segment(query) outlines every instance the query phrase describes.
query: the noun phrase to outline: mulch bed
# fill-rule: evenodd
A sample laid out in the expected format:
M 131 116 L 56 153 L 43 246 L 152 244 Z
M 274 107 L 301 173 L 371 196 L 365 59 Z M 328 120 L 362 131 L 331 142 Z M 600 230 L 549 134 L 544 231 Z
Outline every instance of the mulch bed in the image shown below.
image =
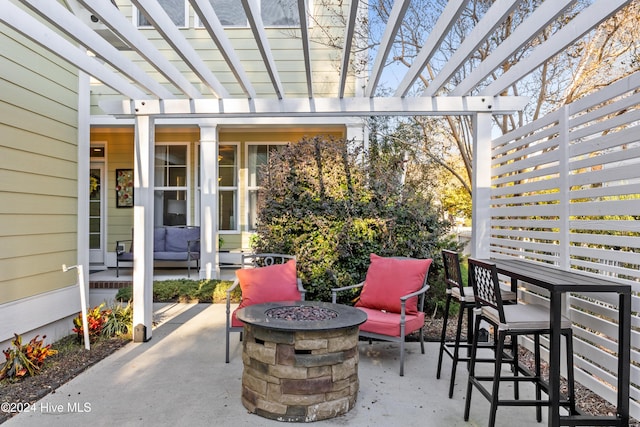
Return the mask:
M 113 338 L 99 341 L 91 345 L 91 351 L 85 350 L 83 345 L 68 342 L 76 339 L 76 336 L 70 336 L 54 344 L 54 348 L 59 347 L 59 353 L 48 358 L 40 373 L 32 377 L 27 377 L 17 382 L 0 381 L 0 402 L 4 402 L 24 404 L 26 403 L 33 404 L 49 393 L 55 393 L 56 389 L 101 360 L 105 358 L 129 342 L 131 340 L 120 338 Z M 15 413 L 0 412 L 0 424 L 12 417 Z

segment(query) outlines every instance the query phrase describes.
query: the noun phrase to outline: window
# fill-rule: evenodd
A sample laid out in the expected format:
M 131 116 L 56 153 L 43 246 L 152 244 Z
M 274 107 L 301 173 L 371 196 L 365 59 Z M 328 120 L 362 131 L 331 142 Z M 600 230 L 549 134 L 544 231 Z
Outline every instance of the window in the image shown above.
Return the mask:
M 266 27 L 299 27 L 300 25 L 297 0 L 260 0 L 259 5 L 260 12 L 263 23 Z M 228 27 L 248 27 L 248 22 L 241 0 L 210 0 L 212 6 L 218 18 L 223 26 Z M 311 0 L 308 5 L 311 11 Z
M 187 161 L 188 157 L 186 145 L 156 145 L 155 150 L 155 164 L 154 219 L 154 223 L 156 227 L 168 225 L 187 225 L 187 196 L 188 192 L 187 181 L 188 172 Z
M 241 1 L 237 0 L 210 0 L 213 8 L 219 20 L 223 26 L 230 27 L 247 27 L 247 18 Z
M 261 0 L 261 16 L 265 26 L 277 26 L 300 27 L 300 22 L 297 4 L 297 0 Z
M 219 204 L 218 208 L 219 214 L 218 223 L 219 230 L 237 230 L 237 194 L 238 190 L 237 181 L 238 172 L 237 167 L 237 146 L 233 145 L 220 145 L 218 150 L 218 178 Z
M 187 27 L 187 5 L 186 0 L 158 0 L 158 2 L 175 24 L 177 27 Z M 151 27 L 151 24 L 143 14 L 137 11 L 137 23 L 138 27 Z
M 262 167 L 268 163 L 270 154 L 284 147 L 284 143 L 280 144 L 248 145 L 248 152 L 248 215 L 249 217 L 248 222 L 249 230 L 255 230 L 257 225 L 258 210 L 259 202 L 259 191 L 264 182 L 265 178 L 262 171 Z

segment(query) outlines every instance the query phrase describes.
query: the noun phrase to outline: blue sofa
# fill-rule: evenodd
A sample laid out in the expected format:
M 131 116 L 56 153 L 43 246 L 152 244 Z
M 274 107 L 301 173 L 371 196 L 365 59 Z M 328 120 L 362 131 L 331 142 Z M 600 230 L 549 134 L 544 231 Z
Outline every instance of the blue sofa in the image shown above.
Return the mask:
M 188 269 L 188 278 L 190 274 L 191 261 L 196 261 L 196 265 L 199 270 L 200 250 L 200 227 L 196 226 L 164 226 L 154 228 L 154 249 L 153 256 L 154 260 L 163 261 L 186 261 Z M 133 262 L 133 239 L 127 240 L 120 240 L 116 242 L 116 269 L 117 277 L 119 277 L 119 266 L 120 262 Z M 125 250 L 127 243 L 129 246 L 129 251 Z

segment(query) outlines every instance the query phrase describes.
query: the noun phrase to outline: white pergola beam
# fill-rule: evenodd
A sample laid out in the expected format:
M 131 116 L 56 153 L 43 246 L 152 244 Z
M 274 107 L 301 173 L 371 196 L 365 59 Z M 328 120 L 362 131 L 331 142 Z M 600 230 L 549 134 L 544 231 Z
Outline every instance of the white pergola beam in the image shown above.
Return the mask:
M 483 61 L 453 90 L 450 93 L 455 96 L 463 96 L 468 94 L 496 69 L 523 46 L 530 41 L 570 6 L 576 2 L 576 0 L 556 0 L 552 2 L 544 2 L 531 14 L 527 20 L 517 27 L 515 31 L 505 40 Z
M 204 84 L 211 90 L 214 95 L 220 98 L 224 98 L 229 96 L 227 91 L 204 62 L 200 55 L 195 50 L 178 29 L 162 7 L 156 2 L 151 1 L 131 0 L 134 5 L 139 9 L 152 24 L 157 31 L 162 35 L 165 40 L 175 51 Z
M 158 98 L 171 99 L 176 97 L 126 57 L 117 49 L 70 12 L 58 2 L 43 2 L 39 0 L 20 0 L 26 5 L 48 22 L 66 34 L 79 44 L 92 52 L 120 72 L 128 77 L 138 85 L 144 88 Z
M 183 74 L 167 59 L 158 51 L 148 39 L 141 34 L 139 30 L 132 25 L 131 21 L 126 19 L 110 2 L 95 2 L 88 0 L 76 0 L 80 3 L 110 29 L 116 35 L 148 62 L 172 84 L 179 89 L 188 97 L 194 99 L 202 96 L 199 90 L 185 78 Z
M 571 44 L 629 3 L 629 0 L 599 0 L 584 10 L 567 25 L 556 33 L 545 42 L 540 45 L 528 56 L 513 66 L 499 78 L 483 90 L 482 94 L 495 94 L 500 93 L 532 72 L 545 61 L 552 57 Z
M 398 115 L 403 116 L 436 115 L 469 115 L 478 112 L 487 112 L 493 114 L 506 114 L 522 110 L 529 100 L 529 97 L 452 97 L 445 96 L 429 98 L 420 97 L 414 98 L 328 98 L 289 98 L 281 100 L 267 99 L 246 100 L 240 99 L 210 100 L 144 100 L 131 102 L 104 101 L 99 104 L 106 113 L 118 116 L 131 116 L 142 115 L 191 118 L 208 117 L 297 117 L 321 116 L 328 117 L 338 116 L 365 117 L 375 115 Z
M 256 43 L 264 62 L 265 67 L 273 86 L 278 99 L 284 99 L 284 91 L 271 50 L 258 6 L 255 0 L 242 0 L 243 7 L 255 39 Z
M 394 4 L 390 13 L 389 18 L 378 49 L 370 75 L 369 81 L 365 90 L 364 97 L 372 97 L 376 90 L 384 68 L 385 62 L 393 45 L 393 42 L 402 23 L 402 20 L 410 4 L 410 0 L 395 0 Z
M 298 0 L 298 8 L 300 25 L 302 44 L 303 55 L 305 67 L 305 73 L 307 85 L 308 98 L 313 98 L 314 95 L 313 90 L 313 86 L 311 62 L 310 48 L 307 13 L 308 9 L 308 4 L 307 0 Z
M 395 96 L 405 97 L 410 89 L 429 62 L 465 7 L 469 0 L 450 0 L 435 25 L 413 63 L 396 89 Z
M 79 69 L 92 76 L 114 90 L 132 99 L 146 99 L 150 96 L 130 83 L 120 75 L 108 69 L 94 57 L 88 56 L 85 50 L 75 46 L 58 34 L 44 25 L 8 0 L 0 0 L 0 8 L 2 12 L 0 16 L 0 21 L 67 61 Z
M 348 73 L 352 47 L 353 43 L 353 37 L 355 30 L 355 25 L 358 12 L 358 6 L 359 0 L 351 0 L 348 19 L 346 23 L 344 39 L 344 45 L 342 51 L 342 57 L 340 71 L 340 78 L 338 94 L 338 98 L 343 98 L 345 90 Z
M 426 97 L 435 96 L 442 88 L 477 50 L 478 48 L 513 11 L 521 0 L 503 0 L 494 3 L 470 33 L 466 36 L 464 40 L 443 68 L 429 84 L 422 95 Z
M 256 98 L 256 93 L 230 41 L 224 31 L 223 27 L 216 14 L 211 4 L 210 0 L 189 0 L 191 4 L 203 25 L 218 48 L 244 92 L 250 98 Z

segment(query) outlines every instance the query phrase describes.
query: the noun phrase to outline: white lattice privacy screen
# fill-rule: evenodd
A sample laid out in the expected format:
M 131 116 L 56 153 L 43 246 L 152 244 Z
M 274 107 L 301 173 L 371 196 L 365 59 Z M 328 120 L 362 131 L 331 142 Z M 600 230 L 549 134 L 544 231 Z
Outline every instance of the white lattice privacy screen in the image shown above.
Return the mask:
M 631 416 L 640 419 L 640 303 L 637 296 L 640 290 L 640 91 L 640 72 L 602 90 L 493 141 L 492 148 L 491 255 L 495 257 L 516 256 L 570 270 L 579 270 L 588 274 L 601 275 L 632 285 L 633 292 L 631 330 Z M 566 301 L 566 313 L 574 322 L 577 380 L 615 404 L 617 333 L 617 294 L 569 295 Z M 544 302 L 545 296 L 533 286 L 521 290 L 522 299 Z

